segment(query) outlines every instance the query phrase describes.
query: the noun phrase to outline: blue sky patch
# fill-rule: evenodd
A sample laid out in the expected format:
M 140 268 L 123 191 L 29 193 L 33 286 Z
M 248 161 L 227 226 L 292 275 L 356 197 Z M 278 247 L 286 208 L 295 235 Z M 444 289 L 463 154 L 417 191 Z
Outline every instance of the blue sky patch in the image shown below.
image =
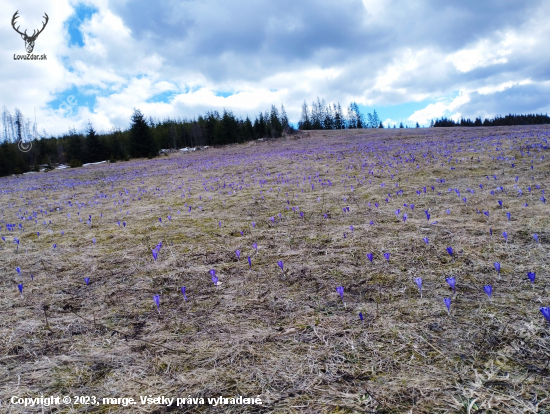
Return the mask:
M 217 91 L 215 96 L 227 98 L 228 97 L 234 95 L 234 93 L 233 92 L 225 91 Z
M 415 126 L 415 123 L 407 120 L 414 112 L 426 108 L 428 105 L 436 102 L 435 100 L 431 99 L 418 102 L 408 102 L 403 104 L 382 106 L 373 108 L 358 104 L 360 110 L 363 114 L 372 113 L 374 109 L 377 111 L 379 119 L 384 123 L 384 127 L 388 126 L 383 122 L 389 118 L 397 122 L 397 126 L 399 126 L 399 122 L 403 122 L 403 125 Z M 393 127 L 393 124 L 389 126 Z
M 178 93 L 175 91 L 167 91 L 155 95 L 148 99 L 147 99 L 146 103 L 170 103 L 173 99 Z
M 77 113 L 79 107 L 86 106 L 92 113 L 96 102 L 96 91 L 91 89 L 84 88 L 80 89 L 75 86 L 56 95 L 56 98 L 48 103 L 48 106 L 54 110 L 62 110 L 65 116 L 68 117 Z
M 84 43 L 82 33 L 80 30 L 81 25 L 85 20 L 89 20 L 93 14 L 99 12 L 96 8 L 80 3 L 74 8 L 75 13 L 65 22 L 69 35 L 69 45 L 83 47 Z

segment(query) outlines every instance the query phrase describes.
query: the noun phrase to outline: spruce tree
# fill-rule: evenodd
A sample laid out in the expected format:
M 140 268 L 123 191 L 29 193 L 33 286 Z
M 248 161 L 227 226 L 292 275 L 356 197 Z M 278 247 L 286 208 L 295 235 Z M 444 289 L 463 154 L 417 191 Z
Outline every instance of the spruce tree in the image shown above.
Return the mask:
M 372 128 L 376 128 L 376 126 L 380 124 L 380 120 L 378 115 L 376 111 L 377 110 L 373 110 L 373 124 Z
M 98 162 L 104 160 L 104 150 L 101 142 L 98 136 L 91 123 L 89 121 L 87 130 L 86 141 L 87 153 L 84 157 L 87 162 Z
M 243 134 L 245 138 L 246 141 L 252 140 L 255 136 L 253 126 L 248 116 L 247 116 L 242 128 L 243 128 Z
M 270 120 L 272 132 L 272 137 L 275 138 L 282 136 L 283 128 L 282 123 L 279 117 L 278 111 L 274 104 L 271 107 Z
M 260 112 L 258 119 L 257 117 L 256 119 L 254 127 L 255 127 L 256 136 L 257 138 L 261 138 L 265 137 L 266 131 L 266 123 L 264 119 L 263 113 Z
M 134 109 L 134 113 L 131 119 L 132 123 L 130 130 L 131 153 L 133 157 L 152 157 L 156 155 L 156 146 L 151 133 L 150 128 L 145 119 L 145 118 L 139 109 Z

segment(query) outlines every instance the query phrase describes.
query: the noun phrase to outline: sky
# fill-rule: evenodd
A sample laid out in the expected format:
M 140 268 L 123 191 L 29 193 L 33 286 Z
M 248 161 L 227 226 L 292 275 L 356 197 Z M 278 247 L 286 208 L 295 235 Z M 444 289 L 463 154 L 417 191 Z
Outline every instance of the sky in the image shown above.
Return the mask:
M 320 99 L 347 107 L 351 101 L 358 103 L 362 113 L 376 111 L 385 126 L 397 124 L 429 126 L 430 120 L 444 116 L 455 119 L 526 113 L 548 113 L 550 108 L 549 0 L 486 0 L 482 1 L 456 0 L 333 0 L 200 0 L 152 2 L 148 0 L 0 0 L 0 62 L 0 104 L 13 113 L 16 108 L 36 123 L 41 134 L 60 135 L 72 128 L 83 132 L 90 121 L 99 132 L 128 127 L 134 107 L 155 118 L 195 118 L 209 110 L 230 110 L 237 116 L 253 118 L 271 107 L 284 105 L 291 123 L 299 122 L 302 103 Z M 13 56 L 26 54 L 24 41 L 10 24 L 15 11 L 19 11 L 15 26 L 29 34 L 42 27 L 45 12 L 50 20 L 37 38 L 33 53 L 47 56 L 47 60 L 16 60 Z

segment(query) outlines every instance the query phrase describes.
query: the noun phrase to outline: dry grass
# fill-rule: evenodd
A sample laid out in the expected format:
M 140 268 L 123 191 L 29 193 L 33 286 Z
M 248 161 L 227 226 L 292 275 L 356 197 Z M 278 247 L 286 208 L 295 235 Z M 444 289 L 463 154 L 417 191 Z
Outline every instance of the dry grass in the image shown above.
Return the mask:
M 56 406 L 52 412 L 194 412 L 349 413 L 549 413 L 550 329 L 538 309 L 548 304 L 549 203 L 543 204 L 535 184 L 548 189 L 548 151 L 539 151 L 532 171 L 516 149 L 510 150 L 511 137 L 548 134 L 550 127 L 498 128 L 316 132 L 272 142 L 245 144 L 193 154 L 40 174 L 0 180 L 0 190 L 26 190 L 0 194 L 4 222 L 23 223 L 25 231 L 2 232 L 8 242 L 0 244 L 0 310 L 0 392 L 5 412 L 42 412 L 42 408 L 26 408 L 5 403 L 11 396 L 70 395 L 135 398 L 144 395 L 175 397 L 260 396 L 263 406 L 224 406 L 163 407 L 159 405 L 113 406 Z M 516 166 L 475 152 L 456 152 L 486 135 L 503 142 L 504 157 L 516 156 Z M 37 216 L 38 224 L 16 218 L 19 212 L 53 209 L 75 195 L 70 201 L 87 204 Z M 361 164 L 375 161 L 391 158 L 399 173 L 392 179 L 386 170 L 369 175 Z M 449 317 L 441 299 L 453 296 L 444 277 L 458 279 Z M 424 149 L 413 145 L 432 141 L 429 149 L 441 162 L 425 164 Z M 161 239 L 164 245 L 155 264 L 150 251 Z M 445 147 L 454 158 L 450 164 L 434 151 Z M 215 268 L 222 284 L 215 289 L 208 271 Z M 424 280 L 422 300 L 412 279 L 419 276 Z M 229 196 L 229 184 L 243 180 L 242 189 Z M 405 224 L 393 214 L 398 207 L 409 214 Z M 317 172 L 333 186 L 308 181 Z M 226 189 L 204 191 L 203 179 L 219 178 L 207 185 Z M 482 288 L 488 283 L 494 287 L 493 299 L 489 301 Z M 526 272 L 536 270 L 537 282 L 531 288 Z M 429 208 L 435 225 L 427 225 L 424 210 Z M 415 154 L 415 162 L 397 164 L 399 157 L 408 158 Z M 334 288 L 344 286 L 345 306 Z M 524 197 L 518 197 L 514 187 L 516 175 Z M 504 186 L 508 193 L 488 194 L 497 186 Z M 500 279 L 494 270 L 496 260 L 503 264 Z M 18 251 L 10 241 L 13 235 L 21 239 Z M 179 287 L 186 286 L 189 301 L 184 301 Z M 16 286 L 23 281 L 25 287 L 22 300 Z M 159 315 L 152 297 L 161 296 Z M 456 251 L 452 261 L 445 248 L 450 246 Z M 94 218 L 92 228 L 84 224 L 89 214 Z M 114 201 L 129 200 L 114 211 Z M 383 259 L 383 252 L 392 252 L 389 264 Z M 396 181 L 405 194 L 396 197 Z M 539 233 L 540 243 L 536 245 L 531 234 Z M 446 191 L 459 187 L 462 196 Z M 375 253 L 372 265 L 364 254 Z M 252 270 L 248 270 L 247 256 L 252 256 Z M 508 243 L 501 237 L 503 230 L 509 233 Z M 118 227 L 115 221 L 127 222 L 127 228 Z M 93 198 L 102 191 L 110 198 Z M 475 212 L 489 209 L 490 217 Z M 276 265 L 283 259 L 285 273 Z M 427 194 L 415 194 L 427 185 Z M 414 212 L 402 204 L 414 203 Z M 138 187 L 149 190 L 137 196 Z M 304 216 L 292 211 L 296 205 Z M 47 229 L 40 223 L 52 221 Z

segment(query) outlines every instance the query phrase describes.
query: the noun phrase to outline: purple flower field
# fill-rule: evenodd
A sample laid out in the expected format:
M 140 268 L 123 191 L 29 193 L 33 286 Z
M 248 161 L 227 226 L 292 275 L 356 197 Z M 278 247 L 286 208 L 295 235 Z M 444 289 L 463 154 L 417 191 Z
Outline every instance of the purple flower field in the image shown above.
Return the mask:
M 348 413 L 362 412 L 401 413 L 548 412 L 550 379 L 550 296 L 549 291 L 550 205 L 547 201 L 550 177 L 550 126 L 522 127 L 387 129 L 303 132 L 295 136 L 141 160 L 97 165 L 0 179 L 0 310 L 0 346 L 4 387 L 0 387 L 0 400 L 25 394 L 62 395 L 160 395 L 205 396 L 259 395 L 267 412 Z M 77 406 L 71 412 L 100 412 L 99 407 Z M 187 412 L 218 412 L 206 404 Z M 164 412 L 145 405 L 140 412 Z M 261 412 L 249 406 L 237 412 Z

